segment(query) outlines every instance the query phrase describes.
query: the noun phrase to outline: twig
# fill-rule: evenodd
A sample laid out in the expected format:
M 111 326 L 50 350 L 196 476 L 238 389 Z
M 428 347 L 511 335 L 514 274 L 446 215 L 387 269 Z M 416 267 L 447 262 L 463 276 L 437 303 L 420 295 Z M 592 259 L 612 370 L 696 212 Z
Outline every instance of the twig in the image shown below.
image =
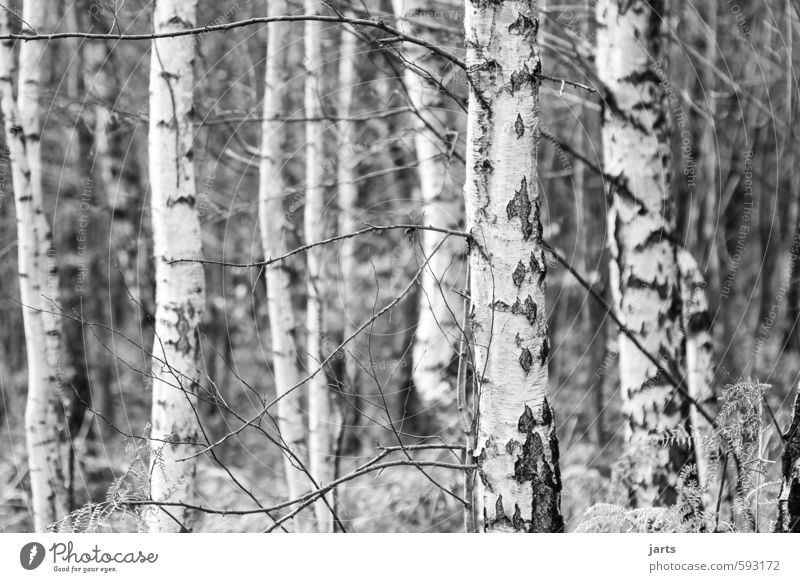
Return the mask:
M 431 255 L 417 271 L 415 275 L 405 288 L 388 304 L 360 326 L 346 338 L 309 374 L 263 407 L 257 414 L 237 428 L 224 435 L 208 448 L 220 445 L 232 437 L 241 433 L 244 429 L 260 420 L 267 413 L 269 409 L 295 390 L 306 383 L 320 373 L 329 362 L 347 345 L 365 329 L 370 326 L 373 322 L 388 312 L 398 304 L 418 282 L 420 277 L 431 258 L 441 247 L 450 235 L 446 234 L 434 249 Z M 203 449 L 187 458 L 191 458 L 203 454 L 207 448 Z
M 713 426 L 717 425 L 715 420 L 696 399 L 691 396 L 681 382 L 676 379 L 669 371 L 664 368 L 656 357 L 648 351 L 620 319 L 605 299 L 556 251 L 547 243 L 543 241 L 543 247 L 561 264 L 569 271 L 582 287 L 586 289 L 593 298 L 601 304 L 620 330 L 650 362 L 655 365 L 657 369 L 672 386 Z
M 424 39 L 406 34 L 380 20 L 323 15 L 282 15 L 280 16 L 258 17 L 232 22 L 161 33 L 127 34 L 112 34 L 77 32 L 68 32 L 45 34 L 12 34 L 0 36 L 0 40 L 21 40 L 25 41 L 50 40 L 77 38 L 89 40 L 141 41 L 197 35 L 201 35 L 212 32 L 224 31 L 256 25 L 280 22 L 299 22 L 312 21 L 338 23 L 375 28 L 392 35 L 404 41 L 419 45 L 462 68 L 466 69 L 465 62 L 458 57 L 444 50 L 435 44 Z
M 183 258 L 168 260 L 168 264 L 184 262 L 189 262 L 218 265 L 237 268 L 245 268 L 264 267 L 284 260 L 292 256 L 306 251 L 312 248 L 370 233 L 402 229 L 412 232 L 416 230 L 428 230 L 454 236 L 469 238 L 469 234 L 461 231 L 441 228 L 433 226 L 426 226 L 410 224 L 402 224 L 398 225 L 370 225 L 366 228 L 355 232 L 336 236 L 299 247 L 279 257 L 248 263 L 233 263 L 215 260 L 199 259 L 187 259 Z

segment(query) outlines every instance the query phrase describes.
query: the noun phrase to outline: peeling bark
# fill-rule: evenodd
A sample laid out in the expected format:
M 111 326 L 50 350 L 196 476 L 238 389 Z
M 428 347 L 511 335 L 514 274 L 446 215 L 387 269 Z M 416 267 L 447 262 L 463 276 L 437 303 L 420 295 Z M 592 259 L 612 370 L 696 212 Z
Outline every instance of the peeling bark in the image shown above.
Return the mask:
M 608 216 L 610 259 L 609 277 L 614 307 L 618 315 L 647 351 L 656 355 L 677 378 L 682 356 L 681 307 L 679 290 L 674 205 L 669 192 L 671 165 L 668 137 L 670 129 L 666 92 L 659 75 L 665 57 L 663 25 L 664 1 L 624 0 L 600 0 L 597 5 L 598 29 L 597 67 L 604 90 L 602 129 L 603 167 L 606 174 L 616 177 L 624 187 L 611 186 L 611 205 Z M 619 334 L 620 380 L 627 441 L 638 451 L 634 464 L 632 500 L 636 507 L 667 504 L 675 502 L 678 473 L 689 456 L 682 445 L 665 447 L 659 442 L 666 434 L 682 429 L 688 414 L 686 405 L 668 382 L 625 334 Z
M 283 100 L 288 79 L 287 52 L 289 26 L 276 25 L 269 28 L 265 77 L 265 88 L 259 173 L 259 223 L 265 257 L 283 256 L 287 251 L 286 230 L 288 219 L 283 207 L 283 194 L 285 186 L 281 169 L 283 165 L 284 123 L 277 119 L 284 114 Z M 304 463 L 307 456 L 307 446 L 300 390 L 295 390 L 287 394 L 287 390 L 298 383 L 301 377 L 296 344 L 296 318 L 291 299 L 290 277 L 286 264 L 280 262 L 266 267 L 267 300 L 269 317 L 272 361 L 278 405 L 278 427 L 283 440 L 300 462 Z M 283 454 L 289 498 L 298 498 L 311 487 L 308 478 L 290 454 Z M 286 13 L 288 4 L 283 0 L 268 2 L 268 16 L 278 16 Z M 299 519 L 294 522 L 298 531 L 304 530 L 304 520 Z
M 469 254 L 476 379 L 479 388 L 477 444 L 474 453 L 478 466 L 477 503 L 485 532 L 556 532 L 564 530 L 560 506 L 561 483 L 553 415 L 547 400 L 548 380 L 548 331 L 545 319 L 544 268 L 536 160 L 539 130 L 539 60 L 537 3 L 529 0 L 496 1 L 474 0 L 466 3 L 467 64 L 471 81 L 468 122 L 465 198 L 468 230 L 474 238 Z
M 59 309 L 59 289 L 52 230 L 45 216 L 41 151 L 41 127 L 39 102 L 41 78 L 40 66 L 46 45 L 38 42 L 21 43 L 19 57 L 18 97 L 15 103 L 13 80 L 14 67 L 13 41 L 0 41 L 0 88 L 7 146 L 12 170 L 17 226 L 18 268 L 27 358 L 28 378 L 27 397 L 24 421 L 31 488 L 31 509 L 36 531 L 41 532 L 64 515 L 67 500 L 64 488 L 64 456 L 65 424 L 62 412 L 61 325 L 56 313 Z M 41 0 L 26 0 L 22 11 L 23 33 L 31 33 L 29 25 L 41 31 L 45 25 L 46 3 Z M 3 8 L 0 12 L 0 35 L 10 33 L 8 11 Z
M 195 203 L 196 190 L 193 157 L 193 101 L 195 42 L 191 37 L 158 39 L 153 42 L 151 52 L 149 133 L 149 167 L 156 290 L 156 300 L 151 429 L 151 496 L 152 500 L 191 503 L 194 489 L 195 460 L 181 460 L 195 452 L 200 429 L 196 413 L 198 384 L 201 378 L 200 335 L 199 330 L 205 305 L 204 267 L 198 262 L 169 263 L 176 258 L 202 259 L 200 222 Z M 194 27 L 196 0 L 158 0 L 154 13 L 154 32 L 163 33 Z M 156 507 L 145 515 L 150 532 L 179 532 L 190 514 L 182 508 L 170 508 L 170 515 Z

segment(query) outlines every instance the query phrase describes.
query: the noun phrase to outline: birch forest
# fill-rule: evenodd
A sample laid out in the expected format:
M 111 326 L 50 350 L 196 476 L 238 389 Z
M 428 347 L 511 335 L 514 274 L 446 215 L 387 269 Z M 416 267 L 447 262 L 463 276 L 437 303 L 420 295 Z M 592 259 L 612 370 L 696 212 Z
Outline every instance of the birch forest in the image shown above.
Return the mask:
M 793 154 L 800 131 L 794 35 L 800 30 L 800 1 L 776 0 L 0 0 L 0 532 L 416 532 L 753 532 L 800 533 L 800 177 Z

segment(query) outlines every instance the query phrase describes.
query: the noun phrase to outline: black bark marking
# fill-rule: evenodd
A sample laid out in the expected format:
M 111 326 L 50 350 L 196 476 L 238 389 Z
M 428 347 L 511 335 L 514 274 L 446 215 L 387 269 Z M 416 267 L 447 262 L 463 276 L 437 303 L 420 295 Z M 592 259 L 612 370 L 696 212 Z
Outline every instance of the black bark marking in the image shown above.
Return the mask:
M 494 311 L 507 312 L 512 311 L 510 312 L 514 313 L 514 308 L 509 306 L 508 304 L 501 300 L 497 300 L 491 306 Z
M 710 330 L 712 321 L 711 317 L 708 311 L 701 311 L 692 314 L 688 319 L 687 328 L 687 333 L 691 335 Z
M 195 315 L 195 311 L 194 307 L 191 303 L 187 303 L 177 307 L 174 310 L 177 315 L 177 320 L 175 327 L 178 334 L 178 338 L 174 343 L 175 350 L 185 355 L 190 355 L 197 349 L 198 343 L 198 331 L 197 326 L 192 325 L 191 321 Z
M 532 206 L 528 194 L 527 178 L 523 175 L 519 190 L 515 190 L 514 196 L 508 203 L 506 208 L 507 214 L 507 218 L 510 220 L 515 217 L 519 217 L 521 225 L 521 230 L 524 240 L 528 240 L 532 234 L 533 230 L 533 226 L 530 219 L 531 218 Z
M 526 273 L 525 266 L 522 261 L 519 261 L 512 275 L 512 279 L 516 287 L 520 287 L 524 281 Z
M 502 495 L 499 495 L 495 503 L 495 509 L 496 519 L 500 520 L 504 518 L 505 516 L 504 510 L 502 502 Z
M 528 348 L 523 348 L 520 354 L 519 358 L 519 362 L 521 366 L 526 374 L 530 371 L 533 363 L 533 356 Z
M 532 273 L 539 273 L 543 270 L 542 269 L 539 262 L 536 257 L 534 252 L 531 252 L 530 259 L 530 264 Z
M 537 306 L 536 304 L 530 295 L 528 295 L 525 300 L 524 305 L 524 310 L 523 312 L 527 319 L 529 324 L 533 326 L 536 320 L 537 316 Z
M 775 531 L 779 533 L 800 533 L 800 477 L 797 466 L 800 461 L 800 396 L 795 398 L 793 417 L 789 429 L 785 435 L 785 447 L 782 456 L 782 483 L 778 506 L 778 518 L 775 525 Z
M 547 364 L 547 360 L 549 355 L 549 341 L 545 338 L 542 343 L 539 354 L 541 364 L 544 366 Z
M 539 283 L 542 284 L 546 276 L 547 270 L 547 265 L 543 255 L 538 260 L 534 251 L 532 251 L 530 257 L 530 266 L 532 274 L 538 274 Z
M 532 512 L 529 523 L 522 520 L 521 528 L 525 531 L 556 532 L 563 532 L 563 519 L 560 513 L 560 500 L 561 482 L 558 464 L 558 444 L 553 427 L 552 412 L 546 399 L 542 407 L 539 420 L 535 417 L 530 407 L 526 406 L 518 422 L 518 431 L 526 436 L 521 453 L 515 461 L 514 479 L 521 484 L 530 483 L 532 495 Z M 545 443 L 540 435 L 543 428 L 549 436 Z
M 531 326 L 535 324 L 537 316 L 537 306 L 532 297 L 528 295 L 522 304 L 518 298 L 517 298 L 511 308 L 511 313 L 515 315 L 521 314 L 525 316 Z
M 190 194 L 181 195 L 174 197 L 169 197 L 166 202 L 167 208 L 172 208 L 178 204 L 185 204 L 190 208 L 194 208 L 196 200 L 194 195 Z
M 513 528 L 517 531 L 525 531 L 525 523 L 522 517 L 521 512 L 519 506 L 515 502 L 515 509 L 514 514 L 511 521 Z
M 510 85 L 509 89 L 512 96 L 524 86 L 536 87 L 537 78 L 535 72 L 531 72 L 526 63 L 522 68 L 512 72 L 510 78 Z
M 505 445 L 505 450 L 507 454 L 511 455 L 515 454 L 517 450 L 521 447 L 521 443 L 511 438 Z
M 517 118 L 514 124 L 514 128 L 517 136 L 519 138 L 523 137 L 525 132 L 525 126 L 520 114 L 518 114 Z
M 511 34 L 515 34 L 526 35 L 531 33 L 536 34 L 538 27 L 538 22 L 525 15 L 520 13 L 517 18 L 508 28 L 508 32 Z

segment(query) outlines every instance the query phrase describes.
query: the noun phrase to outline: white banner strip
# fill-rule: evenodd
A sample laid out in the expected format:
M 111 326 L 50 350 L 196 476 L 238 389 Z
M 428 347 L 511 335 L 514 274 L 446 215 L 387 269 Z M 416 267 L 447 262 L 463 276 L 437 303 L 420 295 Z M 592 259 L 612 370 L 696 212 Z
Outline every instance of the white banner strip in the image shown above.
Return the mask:
M 376 534 L 301 535 L 215 534 L 164 535 L 106 534 L 58 535 L 0 534 L 0 581 L 76 580 L 89 579 L 119 582 L 213 580 L 217 582 L 252 580 L 348 582 L 426 582 L 430 580 L 481 581 L 512 581 L 563 580 L 666 581 L 709 580 L 774 581 L 800 581 L 799 536 L 771 534 L 578 534 L 550 535 Z

